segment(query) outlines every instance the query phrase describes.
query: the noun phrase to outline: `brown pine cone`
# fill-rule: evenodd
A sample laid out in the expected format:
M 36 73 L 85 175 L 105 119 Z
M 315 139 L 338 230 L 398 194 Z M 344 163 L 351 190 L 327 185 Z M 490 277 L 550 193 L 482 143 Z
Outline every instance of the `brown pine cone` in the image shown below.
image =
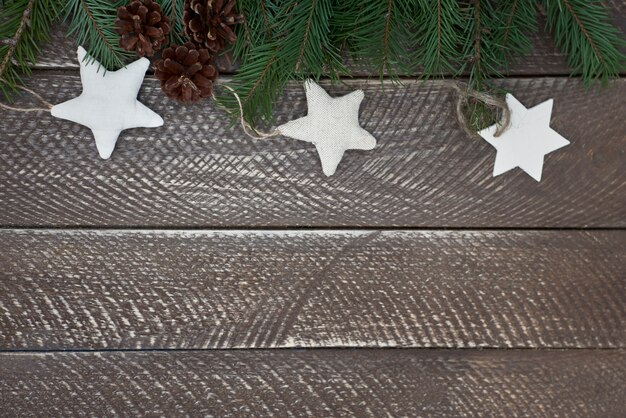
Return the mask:
M 169 19 L 163 13 L 160 5 L 152 0 L 132 0 L 130 4 L 118 8 L 115 24 L 117 28 L 117 33 L 121 35 L 120 42 L 120 46 L 127 51 L 135 51 L 138 56 L 153 56 L 155 51 L 159 50 L 166 41 L 166 37 L 170 31 Z
M 185 103 L 192 103 L 212 95 L 213 83 L 219 73 L 211 63 L 211 55 L 207 49 L 198 49 L 192 42 L 188 42 L 183 46 L 170 46 L 163 51 L 161 58 L 155 64 L 155 77 L 161 81 L 161 87 L 167 96 Z
M 235 0 L 185 0 L 184 7 L 183 20 L 185 33 L 190 37 L 193 42 L 204 48 L 208 49 L 215 54 L 224 48 L 225 43 L 232 43 L 237 39 L 232 27 L 236 24 L 243 22 L 243 16 L 234 12 Z

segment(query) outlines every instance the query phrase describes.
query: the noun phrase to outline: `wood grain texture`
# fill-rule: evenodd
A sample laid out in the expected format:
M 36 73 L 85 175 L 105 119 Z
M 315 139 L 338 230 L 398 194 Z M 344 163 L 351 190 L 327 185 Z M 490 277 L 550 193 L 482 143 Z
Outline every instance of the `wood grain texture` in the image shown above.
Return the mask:
M 527 350 L 282 350 L 245 351 L 56 353 L 6 353 L 0 355 L 0 396 L 3 400 L 3 413 L 7 416 L 202 416 L 240 417 L 279 416 L 347 416 L 370 417 L 395 416 L 463 417 L 469 416 L 512 417 L 622 417 L 626 400 L 626 352 L 622 350 L 531 351 Z
M 0 235 L 0 349 L 121 349 L 325 347 L 626 347 L 626 231 L 229 231 L 119 231 L 1 230 Z
M 508 79 L 501 84 L 529 107 L 554 97 L 553 127 L 573 143 L 545 157 L 544 178 L 540 184 L 518 169 L 493 179 L 494 148 L 481 139 L 468 137 L 458 126 L 453 115 L 453 92 L 439 84 L 408 81 L 402 86 L 357 80 L 328 89 L 337 96 L 362 87 L 367 94 L 361 109 L 361 122 L 379 141 L 374 151 L 348 151 L 333 177 L 324 177 L 315 148 L 311 144 L 282 137 L 262 141 L 250 139 L 237 127 L 230 129 L 224 113 L 209 102 L 187 108 L 164 99 L 154 79 L 147 79 L 140 98 L 165 118 L 165 127 L 123 131 L 110 161 L 99 159 L 90 129 L 44 114 L 4 112 L 0 121 L 0 226 L 168 226 L 172 227 L 313 226 L 509 227 L 626 227 L 626 124 L 622 121 L 626 106 L 626 80 L 621 80 L 602 90 L 585 90 L 576 80 L 559 78 Z M 38 75 L 31 80 L 31 86 L 55 103 L 74 97 L 81 90 L 78 76 Z M 306 102 L 301 86 L 291 84 L 276 108 L 278 124 L 306 114 Z

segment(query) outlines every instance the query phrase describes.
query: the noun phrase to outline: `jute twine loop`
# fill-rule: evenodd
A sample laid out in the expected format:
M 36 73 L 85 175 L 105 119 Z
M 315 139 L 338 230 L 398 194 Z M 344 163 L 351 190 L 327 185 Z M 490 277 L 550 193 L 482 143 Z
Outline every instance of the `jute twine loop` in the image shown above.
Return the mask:
M 495 137 L 500 136 L 508 127 L 510 123 L 510 110 L 507 105 L 505 100 L 491 94 L 472 89 L 465 83 L 449 80 L 442 80 L 443 86 L 448 86 L 455 90 L 457 95 L 455 108 L 457 120 L 464 131 L 470 136 L 474 136 L 478 133 L 469 128 L 466 116 L 462 110 L 467 103 L 469 98 L 473 98 L 487 105 L 501 109 L 501 117 L 494 134 Z
M 501 109 L 502 114 L 496 130 L 494 136 L 499 136 L 507 129 L 510 122 L 510 111 L 505 100 L 488 93 L 478 91 L 470 88 L 467 84 L 456 81 L 448 80 L 443 80 L 435 83 L 455 90 L 457 97 L 455 108 L 456 117 L 458 122 L 462 128 L 468 135 L 473 136 L 477 133 L 469 128 L 463 109 L 467 103 L 469 98 L 473 98 L 489 106 Z M 254 139 L 267 139 L 280 135 L 280 131 L 276 128 L 270 132 L 263 132 L 258 130 L 253 127 L 245 120 L 244 115 L 243 106 L 239 96 L 230 86 L 224 85 L 223 87 L 230 91 L 233 95 L 238 103 L 240 124 L 245 134 Z M 0 102 L 0 107 L 13 111 L 22 112 L 50 111 L 53 105 L 46 100 L 40 95 L 32 90 L 23 86 L 15 86 L 18 88 L 29 93 L 39 100 L 45 107 L 22 108 L 10 106 Z M 213 95 L 213 99 L 217 98 Z
M 471 89 L 466 83 L 450 80 L 442 80 L 440 81 L 431 81 L 436 85 L 452 88 L 456 93 L 456 98 L 455 111 L 457 120 L 462 129 L 470 136 L 474 136 L 478 134 L 470 128 L 463 109 L 467 103 L 469 98 L 473 98 L 489 106 L 501 109 L 501 118 L 497 125 L 497 129 L 493 136 L 499 136 L 506 130 L 510 122 L 510 111 L 505 100 L 491 94 Z M 238 103 L 240 124 L 245 134 L 254 139 L 265 139 L 277 136 L 281 134 L 279 130 L 275 129 L 270 132 L 265 132 L 259 131 L 253 127 L 245 120 L 244 115 L 243 106 L 239 96 L 231 87 L 224 85 L 222 86 L 232 93 Z
M 456 117 L 459 124 L 466 133 L 471 136 L 476 135 L 476 132 L 469 128 L 466 116 L 463 111 L 464 106 L 468 103 L 468 98 L 473 98 L 489 106 L 501 109 L 501 118 L 497 125 L 494 136 L 499 136 L 507 129 L 510 122 L 510 111 L 505 100 L 488 93 L 482 92 L 472 89 L 465 83 L 449 80 L 442 80 L 434 83 L 445 87 L 449 87 L 455 90 L 457 96 L 455 108 Z M 240 124 L 245 134 L 254 139 L 266 139 L 278 136 L 282 133 L 276 128 L 270 132 L 263 132 L 258 130 L 253 127 L 245 120 L 242 102 L 238 94 L 230 86 L 224 85 L 223 87 L 230 91 L 233 95 L 238 103 Z M 0 102 L 0 107 L 6 109 L 19 112 L 26 112 L 49 111 L 54 106 L 36 92 L 23 86 L 15 86 L 18 88 L 30 94 L 39 100 L 45 107 L 22 108 L 10 106 Z
M 45 107 L 22 108 L 10 106 L 0 102 L 0 107 L 10 110 L 20 112 L 26 112 L 49 111 L 54 105 L 50 103 L 46 100 L 40 95 L 32 90 L 23 86 L 18 85 L 17 88 L 29 93 L 40 101 Z
M 245 134 L 254 139 L 266 139 L 278 136 L 281 134 L 278 129 L 275 129 L 270 132 L 263 132 L 258 130 L 253 127 L 245 120 L 243 106 L 239 96 L 232 88 L 227 85 L 223 85 L 223 87 L 230 91 L 233 95 L 238 103 L 240 123 L 243 130 Z M 217 98 L 213 95 L 214 100 Z

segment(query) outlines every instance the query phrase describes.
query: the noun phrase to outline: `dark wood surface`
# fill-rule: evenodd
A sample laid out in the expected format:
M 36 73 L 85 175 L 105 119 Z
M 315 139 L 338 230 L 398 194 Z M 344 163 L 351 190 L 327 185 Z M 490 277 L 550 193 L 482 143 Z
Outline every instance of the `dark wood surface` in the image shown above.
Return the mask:
M 327 88 L 336 95 L 362 87 L 366 93 L 360 120 L 380 141 L 372 152 L 348 152 L 334 177 L 324 178 L 313 146 L 284 138 L 255 142 L 228 125 L 224 114 L 209 102 L 185 108 L 163 98 L 154 79 L 147 77 L 139 98 L 165 118 L 164 128 L 124 131 L 110 161 L 99 160 L 89 129 L 44 114 L 0 112 L 0 416 L 451 416 L 622 417 L 626 400 L 626 122 L 626 82 L 622 79 L 603 89 L 585 90 L 578 80 L 562 77 L 570 71 L 549 35 L 533 37 L 534 52 L 510 65 L 509 78 L 499 83 L 528 106 L 555 98 L 551 126 L 572 141 L 571 145 L 546 157 L 541 184 L 518 170 L 491 178 L 495 151 L 483 141 L 463 135 L 453 117 L 453 94 L 442 85 L 405 80 L 404 87 L 358 79 Z M 57 29 L 27 84 L 55 104 L 75 96 L 80 90 L 74 44 Z M 292 84 L 276 107 L 278 124 L 307 112 L 302 87 Z M 612 0 L 615 22 L 625 30 L 626 1 Z
M 374 151 L 348 151 L 333 178 L 324 177 L 315 148 L 311 144 L 282 137 L 263 141 L 247 138 L 239 128 L 229 128 L 225 115 L 208 101 L 194 107 L 181 107 L 164 98 L 154 80 L 146 80 L 140 98 L 165 118 L 165 127 L 129 130 L 122 133 L 111 160 L 99 160 L 90 129 L 43 113 L 38 115 L 9 112 L 0 120 L 0 224 L 15 226 L 125 226 L 210 227 L 273 226 L 532 227 L 623 227 L 626 223 L 624 199 L 626 180 L 626 125 L 622 120 L 625 108 L 626 81 L 620 79 L 604 90 L 585 90 L 577 80 L 562 78 L 509 79 L 501 83 L 529 107 L 554 97 L 553 128 L 570 140 L 572 144 L 545 157 L 544 178 L 539 184 L 519 168 L 493 179 L 492 174 L 496 150 L 483 140 L 469 137 L 459 128 L 453 114 L 453 95 L 449 89 L 434 83 L 406 82 L 404 86 L 385 85 L 384 91 L 378 81 L 351 81 L 330 90 L 337 95 L 362 87 L 367 95 L 361 110 L 362 123 L 379 141 Z M 76 75 L 36 74 L 29 85 L 55 103 L 72 98 L 80 91 L 80 81 Z M 306 104 L 301 85 L 290 85 L 275 110 L 279 123 L 306 114 Z
M 0 235 L 0 264 L 4 268 L 0 298 L 0 349 L 126 349 L 320 347 L 626 347 L 626 231 L 216 231 L 115 231 L 1 230 Z
M 0 368 L 6 376 L 0 383 L 0 395 L 3 400 L 3 414 L 42 416 L 222 416 L 226 417 L 291 416 L 356 416 L 360 417 L 405 416 L 454 417 L 469 416 L 526 417 L 623 417 L 626 394 L 623 378 L 626 374 L 626 350 L 535 351 L 527 350 L 340 350 L 248 350 L 191 352 L 9 353 L 0 355 Z

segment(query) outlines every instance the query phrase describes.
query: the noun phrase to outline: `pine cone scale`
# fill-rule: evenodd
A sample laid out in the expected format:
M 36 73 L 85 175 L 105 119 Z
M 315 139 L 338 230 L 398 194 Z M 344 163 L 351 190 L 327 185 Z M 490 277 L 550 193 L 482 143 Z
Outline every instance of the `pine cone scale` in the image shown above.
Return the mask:
M 183 21 L 186 34 L 198 45 L 214 53 L 217 53 L 224 49 L 225 44 L 232 43 L 236 40 L 236 35 L 232 28 L 235 24 L 243 22 L 243 16 L 235 13 L 234 9 L 236 4 L 235 0 L 230 0 L 226 2 L 223 0 L 185 0 L 184 7 Z
M 189 50 L 189 48 L 185 46 L 178 46 L 175 51 L 176 52 L 175 57 L 176 55 L 176 60 L 181 61 L 182 61 L 187 57 Z
M 195 74 L 193 78 L 194 83 L 200 87 L 209 88 L 212 86 L 212 82 L 201 74 Z
M 136 47 L 138 41 L 138 37 L 134 35 L 123 35 L 121 39 L 120 40 L 120 46 L 126 50 L 134 50 Z
M 192 65 L 188 67 L 187 72 L 190 76 L 192 76 L 202 69 L 202 65 L 201 64 L 196 62 Z
M 183 65 L 190 66 L 197 62 L 199 58 L 199 52 L 196 50 L 192 50 L 190 51 L 189 51 L 186 57 L 183 61 Z
M 117 18 L 115 22 L 117 33 L 121 35 L 120 40 L 120 47 L 128 51 L 133 51 L 140 57 L 154 55 L 155 51 L 161 48 L 165 41 L 170 29 L 168 16 L 164 16 L 160 5 L 152 0 L 132 0 L 130 4 L 118 8 L 117 13 Z
M 153 27 L 147 27 L 145 33 L 150 37 L 158 37 L 163 36 L 163 32 L 162 29 Z
M 153 25 L 161 21 L 161 15 L 155 11 L 154 11 L 150 13 L 147 18 L 146 21 L 148 25 Z
M 164 64 L 164 68 L 171 73 L 176 74 L 181 74 L 185 71 L 185 67 L 183 65 L 168 58 L 168 59 L 165 60 Z

